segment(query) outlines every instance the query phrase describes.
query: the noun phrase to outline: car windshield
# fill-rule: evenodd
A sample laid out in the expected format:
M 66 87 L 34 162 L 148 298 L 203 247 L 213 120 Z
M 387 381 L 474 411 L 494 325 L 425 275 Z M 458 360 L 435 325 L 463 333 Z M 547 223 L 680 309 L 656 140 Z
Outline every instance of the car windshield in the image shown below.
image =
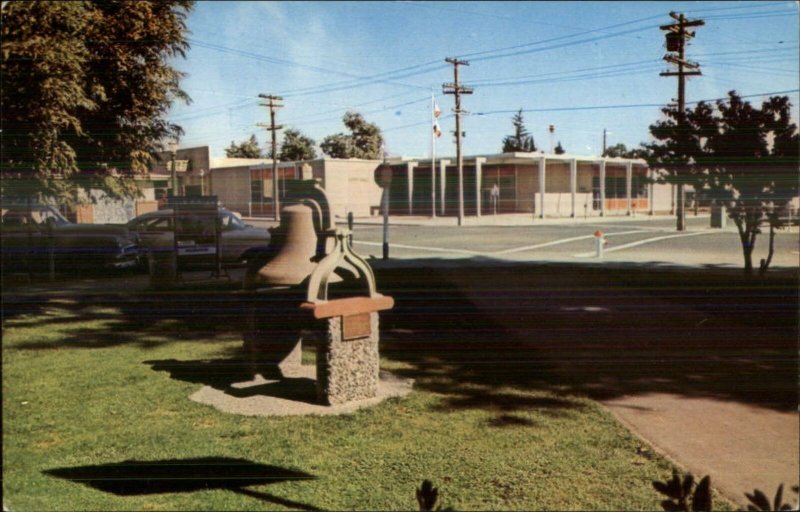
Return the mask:
M 171 231 L 172 227 L 172 210 L 163 210 L 158 213 L 159 214 L 136 218 L 128 222 L 128 227 L 138 231 L 144 230 L 153 231 Z M 246 223 L 230 211 L 220 209 L 219 214 L 222 231 L 244 230 L 248 227 Z
M 223 231 L 238 230 L 245 229 L 247 226 L 243 221 L 229 211 L 220 211 L 221 218 Z

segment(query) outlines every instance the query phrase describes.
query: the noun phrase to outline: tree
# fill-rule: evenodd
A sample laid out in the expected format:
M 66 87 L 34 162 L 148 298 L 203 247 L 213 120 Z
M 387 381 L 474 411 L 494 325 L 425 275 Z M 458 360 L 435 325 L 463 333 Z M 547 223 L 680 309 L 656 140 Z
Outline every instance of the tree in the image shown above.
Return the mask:
M 506 136 L 503 140 L 502 152 L 506 153 L 511 152 L 534 152 L 536 149 L 533 136 L 530 135 L 525 127 L 521 108 L 514 116 L 512 120 L 515 130 L 514 135 Z
M 648 155 L 648 149 L 643 147 L 628 149 L 624 143 L 618 143 L 607 148 L 603 156 L 614 158 L 640 159 L 639 158 L 647 159 Z
M 708 136 L 704 141 L 704 155 L 698 161 L 706 170 L 703 176 L 713 193 L 727 206 L 729 215 L 737 227 L 743 252 L 745 273 L 753 273 L 752 253 L 762 225 L 769 225 L 769 238 L 768 257 L 760 261 L 760 274 L 766 272 L 774 252 L 775 229 L 783 226 L 780 212 L 798 193 L 798 169 L 800 165 L 800 137 L 797 126 L 790 122 L 791 104 L 788 97 L 772 97 L 765 101 L 759 109 L 742 100 L 735 91 L 730 91 L 727 101 L 717 100 L 713 129 L 708 129 Z
M 562 146 L 560 141 L 559 141 L 556 146 L 554 150 L 554 153 L 557 154 L 564 154 L 565 152 L 564 148 Z
M 380 129 L 374 124 L 366 122 L 361 114 L 354 112 L 347 112 L 343 118 L 343 123 L 350 130 L 350 134 L 339 133 L 326 137 L 320 145 L 323 153 L 334 158 L 348 158 L 379 159 L 383 142 L 383 137 Z
M 237 145 L 232 141 L 230 146 L 225 149 L 226 156 L 230 158 L 262 158 L 263 155 L 258 145 L 258 142 L 254 133 L 248 140 L 242 142 Z
M 782 227 L 780 212 L 798 192 L 798 168 L 800 164 L 800 142 L 797 126 L 790 122 L 791 106 L 788 97 L 772 97 L 763 103 L 760 109 L 741 99 L 735 91 L 730 91 L 727 100 L 718 100 L 714 106 L 700 101 L 693 109 L 687 109 L 682 123 L 678 122 L 679 115 L 674 108 L 668 107 L 662 110 L 669 117 L 650 126 L 651 132 L 659 142 L 647 145 L 653 152 L 648 160 L 651 167 L 666 170 L 667 174 L 662 179 L 668 182 L 691 184 L 698 190 L 707 189 L 714 200 L 727 207 L 729 216 L 736 224 L 742 246 L 745 273 L 753 273 L 752 255 L 761 226 L 768 225 L 770 229 L 768 256 L 761 261 L 760 272 L 765 272 L 770 264 L 774 248 L 775 229 Z
M 133 196 L 138 193 L 134 178 L 147 172 L 166 139 L 180 135 L 182 128 L 166 121 L 168 109 L 174 100 L 191 101 L 178 84 L 183 74 L 169 65 L 170 58 L 184 55 L 187 48 L 185 17 L 193 6 L 189 0 L 172 0 L 161 2 L 108 2 L 87 0 L 80 2 L 5 2 L 2 7 L 2 103 L 3 107 L 2 172 L 4 194 L 72 199 L 77 188 L 100 188 L 113 197 Z
M 314 149 L 315 141 L 303 135 L 299 130 L 293 129 L 287 129 L 284 133 L 284 137 L 279 156 L 280 161 L 290 161 L 311 160 L 316 158 L 316 150 Z
M 672 184 L 679 187 L 679 202 L 677 210 L 677 230 L 681 231 L 685 229 L 685 215 L 682 190 L 685 185 L 692 185 L 697 192 L 704 187 L 703 166 L 699 164 L 706 156 L 705 142 L 715 129 L 711 107 L 701 101 L 694 109 L 686 109 L 682 115 L 675 106 L 669 106 L 662 109 L 665 118 L 650 126 L 650 132 L 655 142 L 643 145 L 647 153 L 648 164 L 653 168 L 661 169 L 662 173 L 659 178 L 659 182 Z

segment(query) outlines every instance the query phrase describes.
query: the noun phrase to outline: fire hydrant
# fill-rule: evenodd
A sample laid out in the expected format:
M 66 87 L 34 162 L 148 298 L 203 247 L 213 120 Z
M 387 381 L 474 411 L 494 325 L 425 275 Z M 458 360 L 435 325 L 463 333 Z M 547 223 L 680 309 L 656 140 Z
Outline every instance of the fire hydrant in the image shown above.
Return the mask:
M 608 243 L 603 232 L 601 230 L 597 230 L 594 234 L 595 239 L 596 251 L 596 257 L 600 258 L 603 256 L 603 252 L 604 248 Z

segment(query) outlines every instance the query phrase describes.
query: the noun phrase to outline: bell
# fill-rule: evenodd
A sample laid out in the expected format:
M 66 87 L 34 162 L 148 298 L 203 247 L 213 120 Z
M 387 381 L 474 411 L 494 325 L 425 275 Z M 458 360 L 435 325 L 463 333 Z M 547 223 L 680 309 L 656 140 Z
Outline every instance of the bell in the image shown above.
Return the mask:
M 317 251 L 317 236 L 312 217 L 312 207 L 300 204 L 295 204 L 281 209 L 281 222 L 278 228 L 273 231 L 269 247 L 270 252 L 275 254 L 252 278 L 254 284 L 258 286 L 293 286 L 301 284 L 313 271 L 317 267 L 314 261 Z

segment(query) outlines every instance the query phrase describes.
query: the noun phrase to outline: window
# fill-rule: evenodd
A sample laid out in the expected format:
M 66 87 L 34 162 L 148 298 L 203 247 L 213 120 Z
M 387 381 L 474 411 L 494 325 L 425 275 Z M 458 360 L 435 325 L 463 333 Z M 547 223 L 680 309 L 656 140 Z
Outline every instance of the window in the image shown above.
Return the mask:
M 251 201 L 255 203 L 259 203 L 259 202 L 263 201 L 262 189 L 262 180 L 251 180 Z

